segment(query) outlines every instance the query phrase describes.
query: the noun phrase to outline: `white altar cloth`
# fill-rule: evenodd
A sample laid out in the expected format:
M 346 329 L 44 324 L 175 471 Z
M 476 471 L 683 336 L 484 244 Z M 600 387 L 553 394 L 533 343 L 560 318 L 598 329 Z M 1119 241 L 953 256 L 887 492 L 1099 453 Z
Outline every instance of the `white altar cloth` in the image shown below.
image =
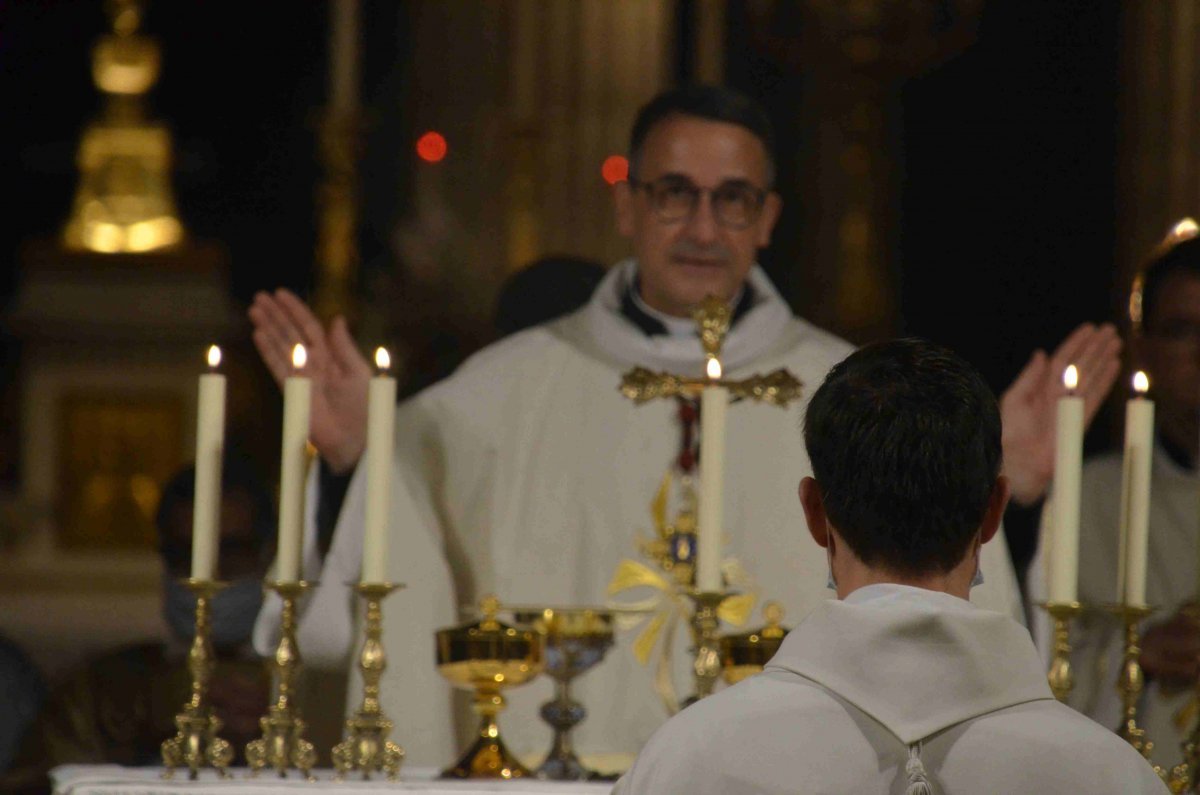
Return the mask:
M 434 769 L 402 770 L 401 781 L 391 782 L 378 775 L 368 782 L 358 780 L 332 781 L 333 771 L 326 769 L 313 771 L 318 780 L 314 783 L 304 782 L 294 771 L 286 781 L 263 772 L 258 778 L 248 778 L 247 768 L 233 769 L 229 779 L 218 779 L 214 771 L 203 771 L 197 781 L 188 781 L 186 769 L 178 772 L 172 780 L 161 779 L 162 767 L 131 768 L 114 765 L 64 765 L 51 771 L 54 795 L 236 795 L 240 793 L 247 795 L 355 795 L 359 793 L 377 793 L 386 790 L 422 794 L 489 795 L 494 792 L 514 795 L 607 795 L 612 787 L 612 783 L 548 782 L 523 779 L 510 781 L 456 780 L 438 780 Z

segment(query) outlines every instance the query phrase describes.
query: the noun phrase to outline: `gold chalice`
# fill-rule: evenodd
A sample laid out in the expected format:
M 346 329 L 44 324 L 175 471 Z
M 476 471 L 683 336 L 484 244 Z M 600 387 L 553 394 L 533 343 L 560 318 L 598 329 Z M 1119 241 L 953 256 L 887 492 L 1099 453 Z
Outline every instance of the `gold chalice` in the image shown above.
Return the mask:
M 501 603 L 493 596 L 483 598 L 480 607 L 483 616 L 479 621 L 438 631 L 435 636 L 438 670 L 454 686 L 475 691 L 474 709 L 481 717 L 477 738 L 457 762 L 441 774 L 445 778 L 484 778 L 507 779 L 531 775 L 507 749 L 500 736 L 496 717 L 506 704 L 502 693 L 503 689 L 524 684 L 532 679 L 543 669 L 544 637 L 532 629 L 515 628 L 500 623 L 496 618 Z
M 762 671 L 765 665 L 778 650 L 788 630 L 781 625 L 784 613 L 782 606 L 778 602 L 770 601 L 763 606 L 763 617 L 767 623 L 760 628 L 741 634 L 723 636 L 720 641 L 722 672 L 723 680 L 732 685 Z
M 517 622 L 531 626 L 545 637 L 545 672 L 555 680 L 555 698 L 541 705 L 540 716 L 555 730 L 552 746 L 545 760 L 534 773 L 539 779 L 562 780 L 597 780 L 604 776 L 583 766 L 573 750 L 572 731 L 586 716 L 585 706 L 571 697 L 571 682 L 582 673 L 598 664 L 614 642 L 614 610 L 594 607 L 522 607 L 509 608 Z

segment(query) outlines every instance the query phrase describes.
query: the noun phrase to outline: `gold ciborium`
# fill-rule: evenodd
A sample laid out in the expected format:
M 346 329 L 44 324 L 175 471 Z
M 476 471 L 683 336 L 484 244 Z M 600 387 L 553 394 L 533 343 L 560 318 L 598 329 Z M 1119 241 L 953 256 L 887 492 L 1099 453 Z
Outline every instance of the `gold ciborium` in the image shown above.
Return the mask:
M 571 697 L 571 682 L 582 673 L 598 664 L 614 642 L 614 610 L 594 607 L 514 607 L 509 609 L 518 623 L 531 626 L 545 638 L 545 673 L 555 681 L 555 698 L 541 705 L 540 716 L 555 730 L 552 746 L 545 760 L 534 773 L 538 779 L 561 780 L 601 780 L 602 775 L 583 766 L 573 750 L 572 731 L 586 716 L 585 706 Z
M 762 612 L 766 625 L 745 633 L 722 636 L 720 640 L 722 675 L 727 684 L 734 684 L 762 671 L 764 666 L 777 652 L 788 630 L 782 626 L 784 611 L 778 602 L 771 601 L 764 604 Z
M 497 717 L 507 704 L 501 692 L 506 688 L 525 684 L 542 671 L 544 660 L 544 639 L 537 631 L 504 625 L 495 618 L 501 605 L 493 595 L 481 600 L 480 608 L 483 616 L 479 621 L 438 631 L 435 636 L 438 670 L 454 686 L 475 691 L 474 710 L 481 717 L 477 738 L 456 763 L 441 774 L 445 778 L 485 778 L 506 779 L 529 776 L 530 772 L 508 751 L 500 736 Z

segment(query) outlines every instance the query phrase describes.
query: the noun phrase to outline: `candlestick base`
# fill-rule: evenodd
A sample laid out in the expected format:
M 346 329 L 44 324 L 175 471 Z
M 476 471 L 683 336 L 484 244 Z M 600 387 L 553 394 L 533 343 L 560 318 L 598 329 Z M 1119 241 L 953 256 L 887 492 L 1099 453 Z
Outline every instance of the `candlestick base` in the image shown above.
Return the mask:
M 196 780 L 200 769 L 208 767 L 215 769 L 219 777 L 228 778 L 227 770 L 233 758 L 233 749 L 229 742 L 218 736 L 222 723 L 215 713 L 208 697 L 208 688 L 215 662 L 210 633 L 210 599 L 227 584 L 210 580 L 187 578 L 181 583 L 196 596 L 195 621 L 195 633 L 188 657 L 188 668 L 192 678 L 192 696 L 175 719 L 177 734 L 161 744 L 161 755 L 164 767 L 163 779 L 171 779 L 176 769 L 187 766 L 189 779 Z
M 1156 608 L 1143 605 L 1108 605 L 1105 609 L 1123 622 L 1125 629 L 1124 661 L 1115 687 L 1122 698 L 1123 720 L 1119 735 L 1149 761 L 1155 745 L 1137 723 L 1138 700 L 1144 687 L 1144 675 L 1140 663 L 1140 623 L 1155 612 Z M 1173 793 L 1187 792 L 1191 787 L 1191 768 L 1186 760 L 1169 771 L 1151 761 L 1154 770 Z
M 341 780 L 350 772 L 361 772 L 363 781 L 370 780 L 372 773 L 383 772 L 389 780 L 397 780 L 404 756 L 404 749 L 387 738 L 394 725 L 382 711 L 379 700 L 380 682 L 386 666 L 386 652 L 382 642 L 382 600 L 395 591 L 404 588 L 403 584 L 387 583 L 356 583 L 352 586 L 365 605 L 366 616 L 363 645 L 359 660 L 359 668 L 362 676 L 364 693 L 362 704 L 353 717 L 346 721 L 347 738 L 332 749 L 333 763 L 336 771 L 335 780 Z
M 694 693 L 683 702 L 681 709 L 711 694 L 721 673 L 721 657 L 718 609 L 722 602 L 735 594 L 731 591 L 701 591 L 692 589 L 685 593 L 695 604 L 691 620 L 691 627 L 694 646 L 693 667 Z
M 303 664 L 295 635 L 295 604 L 298 598 L 316 583 L 297 581 L 266 581 L 263 586 L 278 593 L 283 602 L 281 637 L 271 664 L 274 670 L 275 702 L 260 720 L 263 736 L 246 744 L 245 754 L 252 778 L 266 768 L 274 769 L 280 778 L 286 778 L 290 769 L 298 770 L 306 780 L 316 781 L 310 772 L 316 763 L 316 752 L 312 743 L 302 737 L 307 723 L 302 719 L 295 698 L 297 676 Z
M 1045 610 L 1054 620 L 1054 653 L 1047 677 L 1049 685 L 1057 700 L 1065 704 L 1074 686 L 1074 681 L 1070 658 L 1069 627 L 1070 621 L 1076 618 L 1083 610 L 1082 605 L 1078 602 L 1042 602 L 1037 605 Z

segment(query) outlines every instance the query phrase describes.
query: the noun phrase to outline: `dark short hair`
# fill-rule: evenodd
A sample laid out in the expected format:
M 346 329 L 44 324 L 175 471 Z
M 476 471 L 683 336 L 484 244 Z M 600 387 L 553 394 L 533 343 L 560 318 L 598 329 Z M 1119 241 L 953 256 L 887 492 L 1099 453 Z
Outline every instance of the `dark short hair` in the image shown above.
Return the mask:
M 977 371 L 950 350 L 919 339 L 904 339 L 865 346 L 834 367 L 811 399 L 804 422 L 805 442 L 828 518 L 859 559 L 868 565 L 909 576 L 948 572 L 961 562 L 984 517 L 1001 465 L 1001 425 L 999 411 L 992 392 Z
M 598 261 L 566 255 L 555 255 L 541 258 L 506 278 L 498 294 L 494 322 L 497 332 L 503 336 L 552 320 L 575 310 L 587 303 L 607 271 Z
M 183 525 L 193 506 L 195 491 L 195 465 L 191 464 L 176 473 L 164 486 L 155 519 L 160 554 L 170 571 L 185 571 L 191 556 L 191 539 Z M 249 500 L 252 513 L 252 536 L 242 542 L 259 548 L 265 558 L 271 551 L 276 531 L 276 516 L 271 493 L 254 468 L 239 455 L 226 455 L 222 462 L 222 499 L 234 495 L 241 495 Z M 228 540 L 223 537 L 220 541 L 222 547 L 228 545 Z
M 668 90 L 657 95 L 639 110 L 631 132 L 629 152 L 630 175 L 638 176 L 643 145 L 650 132 L 658 123 L 672 116 L 681 115 L 738 125 L 752 132 L 763 145 L 766 153 L 768 169 L 768 185 L 773 184 L 775 175 L 774 132 L 769 116 L 763 107 L 750 97 L 728 87 L 708 85 L 691 85 Z
M 1174 244 L 1149 262 L 1144 271 L 1142 286 L 1141 308 L 1142 328 L 1151 332 L 1155 321 L 1154 312 L 1164 285 L 1172 275 L 1179 274 L 1200 278 L 1200 237 L 1194 237 Z

